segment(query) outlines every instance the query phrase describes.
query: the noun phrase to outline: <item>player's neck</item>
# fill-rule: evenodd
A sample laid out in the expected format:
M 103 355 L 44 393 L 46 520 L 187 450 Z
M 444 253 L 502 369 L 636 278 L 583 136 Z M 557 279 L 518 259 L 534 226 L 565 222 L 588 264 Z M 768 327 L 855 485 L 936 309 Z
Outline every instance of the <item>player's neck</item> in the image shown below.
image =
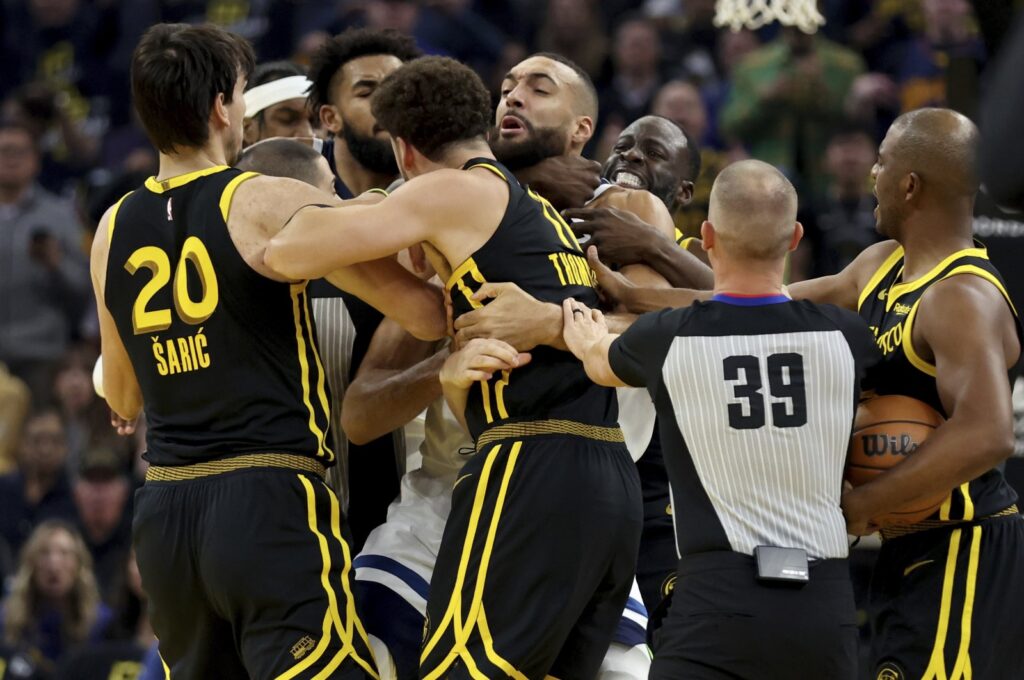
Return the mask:
M 397 173 L 380 173 L 369 170 L 356 160 L 341 137 L 336 137 L 334 147 L 334 158 L 338 176 L 353 195 L 357 196 L 371 189 L 385 189 L 398 177 Z
M 948 214 L 936 215 L 932 218 L 922 217 L 917 224 L 906 225 L 899 240 L 904 249 L 904 261 L 903 282 L 909 282 L 924 276 L 943 260 L 955 252 L 974 247 L 974 243 L 971 234 L 969 214 L 959 218 Z
M 718 260 L 713 265 L 714 281 L 713 294 L 729 294 L 745 296 L 764 296 L 779 295 L 783 293 L 783 278 L 784 264 L 754 264 L 747 262 L 735 262 Z
M 451 151 L 447 153 L 440 164 L 441 165 L 448 168 L 461 168 L 469 161 L 475 158 L 483 158 L 494 159 L 494 156 L 486 142 L 482 141 L 478 143 L 470 142 L 452 149 Z
M 157 180 L 162 180 L 209 168 L 228 164 L 223 149 L 220 145 L 209 145 L 198 149 L 191 149 L 180 153 L 170 154 L 160 153 Z

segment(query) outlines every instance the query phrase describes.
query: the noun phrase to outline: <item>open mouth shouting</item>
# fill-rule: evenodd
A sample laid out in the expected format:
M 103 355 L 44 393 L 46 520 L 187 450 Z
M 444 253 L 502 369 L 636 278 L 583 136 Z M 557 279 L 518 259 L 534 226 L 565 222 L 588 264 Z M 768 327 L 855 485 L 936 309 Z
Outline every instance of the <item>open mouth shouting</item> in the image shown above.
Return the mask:
M 501 120 L 499 126 L 499 136 L 503 139 L 512 139 L 526 135 L 529 131 L 528 123 L 519 117 L 512 114 L 507 114 Z

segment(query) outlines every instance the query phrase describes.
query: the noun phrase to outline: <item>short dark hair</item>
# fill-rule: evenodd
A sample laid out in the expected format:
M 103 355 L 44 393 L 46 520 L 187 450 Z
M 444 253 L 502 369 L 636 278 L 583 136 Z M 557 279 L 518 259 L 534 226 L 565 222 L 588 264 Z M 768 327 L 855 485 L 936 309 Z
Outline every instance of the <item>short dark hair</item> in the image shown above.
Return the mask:
M 381 126 L 394 138 L 404 139 L 430 160 L 438 161 L 452 144 L 485 137 L 493 123 L 489 93 L 477 74 L 468 67 L 452 59 L 444 57 L 424 57 L 406 64 L 385 78 L 374 94 L 371 105 L 373 115 Z
M 272 176 L 292 178 L 316 186 L 317 180 L 317 160 L 321 154 L 306 144 L 290 138 L 272 138 L 255 144 L 244 149 L 236 162 L 235 167 L 241 170 L 253 171 Z
M 170 153 L 179 148 L 197 148 L 205 145 L 209 137 L 208 118 L 218 94 L 223 94 L 226 103 L 231 103 L 236 81 L 240 74 L 247 78 L 255 66 L 253 49 L 245 39 L 212 25 L 157 24 L 146 31 L 133 53 L 131 67 L 131 87 L 135 107 L 151 141 L 161 152 Z
M 554 52 L 539 52 L 530 56 L 537 57 L 547 58 L 567 66 L 575 73 L 583 85 L 584 89 L 584 101 L 582 102 L 585 114 L 592 118 L 595 125 L 597 123 L 599 111 L 599 98 L 596 88 L 590 75 L 581 67 L 569 58 Z
M 361 29 L 350 29 L 332 38 L 316 50 L 312 56 L 308 76 L 312 83 L 309 94 L 309 107 L 314 112 L 318 112 L 321 106 L 330 104 L 330 89 L 333 78 L 344 65 L 353 60 L 364 56 L 387 55 L 393 56 L 405 63 L 422 55 L 411 37 L 393 30 L 375 30 L 363 28 Z
M 299 76 L 303 76 L 307 74 L 301 66 L 293 62 L 285 60 L 266 62 L 257 65 L 253 70 L 248 79 L 245 89 L 247 91 L 258 86 L 288 77 Z

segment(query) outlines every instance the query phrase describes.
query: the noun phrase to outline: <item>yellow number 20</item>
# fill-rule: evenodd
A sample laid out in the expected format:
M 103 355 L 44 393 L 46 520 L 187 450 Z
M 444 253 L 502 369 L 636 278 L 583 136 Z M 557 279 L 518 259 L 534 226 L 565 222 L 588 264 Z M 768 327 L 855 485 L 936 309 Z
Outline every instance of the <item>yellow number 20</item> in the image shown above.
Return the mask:
M 183 245 L 180 259 L 175 268 L 172 294 L 177 315 L 186 323 L 196 325 L 203 323 L 212 315 L 219 301 L 219 293 L 216 275 L 208 251 L 200 239 L 191 235 Z M 133 276 L 141 267 L 151 270 L 152 277 L 143 288 L 133 306 L 132 321 L 135 335 L 164 330 L 171 325 L 172 317 L 169 309 L 147 309 L 152 297 L 171 281 L 171 267 L 169 257 L 165 251 L 155 246 L 146 246 L 134 251 L 125 264 L 125 269 Z M 191 263 L 198 274 L 202 289 L 199 301 L 192 300 L 188 292 L 187 279 L 187 263 Z

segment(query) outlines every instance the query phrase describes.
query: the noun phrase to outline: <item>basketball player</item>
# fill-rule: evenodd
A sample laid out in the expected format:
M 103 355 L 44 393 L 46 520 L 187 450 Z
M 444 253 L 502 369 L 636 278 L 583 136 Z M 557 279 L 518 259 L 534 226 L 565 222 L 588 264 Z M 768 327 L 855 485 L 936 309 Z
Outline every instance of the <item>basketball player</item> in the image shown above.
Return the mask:
M 160 154 L 159 173 L 108 210 L 100 223 L 92 253 L 92 272 L 101 328 L 104 395 L 117 415 L 131 421 L 145 406 L 147 417 L 147 484 L 137 493 L 133 531 L 138 563 L 150 600 L 150 615 L 170 677 L 376 677 L 372 656 L 350 595 L 348 546 L 341 540 L 338 500 L 321 481 L 334 456 L 327 440 L 329 399 L 313 333 L 304 281 L 290 279 L 262 263 L 266 243 L 301 206 L 338 200 L 296 180 L 256 176 L 227 167 L 240 150 L 245 106 L 242 91 L 254 61 L 250 46 L 239 38 L 216 27 L 159 24 L 146 31 L 133 55 L 131 71 L 134 106 Z M 365 296 L 424 337 L 440 337 L 445 325 L 438 294 L 389 259 L 330 275 L 340 285 Z
M 387 189 L 399 176 L 388 136 L 374 119 L 369 103 L 373 93 L 385 77 L 420 54 L 411 38 L 393 31 L 353 29 L 327 40 L 312 56 L 310 70 L 309 109 L 329 134 L 326 140 L 314 140 L 314 147 L 322 153 L 335 177 L 334 190 L 342 199 Z M 331 470 L 329 480 L 342 499 L 356 552 L 372 529 L 385 521 L 388 505 L 397 495 L 406 457 L 400 430 L 387 430 L 380 436 L 352 446 L 341 427 L 342 403 L 349 383 L 354 377 L 383 316 L 374 307 L 321 279 L 310 283 L 312 305 L 329 380 L 337 396 L 332 416 L 340 463 Z
M 861 376 L 877 355 L 869 330 L 853 312 L 793 300 L 782 294 L 786 255 L 797 247 L 803 229 L 796 221 L 797 192 L 779 171 L 760 161 L 743 161 L 726 168 L 716 179 L 701 236 L 716 275 L 712 301 L 643 316 L 621 336 L 609 334 L 602 314 L 570 299 L 564 302 L 565 341 L 597 384 L 646 386 L 656 403 L 676 511 L 685 519 L 685 528 L 678 523 L 679 577 L 666 621 L 657 634 L 651 678 L 791 678 L 851 680 L 856 677 L 856 634 L 853 595 L 845 559 L 848 551 L 840 498 L 842 476 Z
M 234 165 L 236 169 L 277 177 L 287 177 L 298 180 L 315 187 L 327 194 L 333 193 L 335 177 L 326 160 L 321 154 L 305 144 L 293 139 L 283 138 L 271 138 L 244 148 Z
M 529 365 L 509 366 L 507 347 L 499 364 L 505 368 L 486 381 L 466 382 L 466 368 L 488 363 L 477 350 L 496 347 L 498 341 L 479 341 L 449 357 L 441 377 L 449 386 L 456 416 L 464 419 L 481 453 L 466 464 L 454 489 L 452 505 L 430 587 L 425 643 L 421 657 L 421 677 L 532 677 L 593 678 L 627 601 L 642 520 L 636 471 L 615 424 L 614 393 L 590 384 L 577 361 L 565 352 L 538 347 Z M 317 275 L 349 259 L 373 259 L 423 241 L 436 270 L 447 275 L 457 315 L 470 308 L 473 290 L 486 280 L 515 280 L 529 293 L 554 302 L 576 294 L 596 304 L 596 295 L 571 230 L 542 198 L 525 190 L 493 158 L 485 138 L 490 125 L 489 97 L 480 80 L 467 68 L 447 58 L 424 58 L 405 65 L 382 83 L 372 105 L 377 119 L 390 134 L 406 184 L 378 205 L 337 209 L 311 208 L 300 211 L 265 253 L 270 265 Z
M 360 371 L 346 395 L 342 421 L 352 441 L 362 441 L 406 424 L 406 450 L 422 452 L 424 467 L 405 473 L 400 498 L 390 505 L 387 523 L 375 529 L 355 561 L 357 603 L 369 633 L 384 641 L 401 679 L 415 676 L 418 651 L 426 606 L 425 585 L 429 582 L 451 503 L 451 488 L 473 442 L 460 435 L 451 412 L 434 403 L 442 395 L 437 376 L 450 351 L 416 340 L 387 320 L 377 331 Z M 516 144 L 541 147 L 528 160 L 544 163 L 543 153 L 579 153 L 583 142 L 571 143 L 578 115 L 591 118 L 597 113 L 578 100 L 588 91 L 586 75 L 575 72 L 571 64 L 549 57 L 533 57 L 523 63 L 544 74 L 551 89 L 544 98 L 551 125 L 538 126 L 533 116 L 536 97 L 524 83 L 506 92 L 506 104 L 498 110 L 491 141 L 493 150 L 521 157 L 528 155 L 507 143 L 495 142 L 505 112 L 513 105 L 526 132 L 516 136 Z M 668 196 L 685 181 L 661 170 L 666 165 L 681 174 L 690 166 L 685 135 L 674 125 L 660 125 L 661 118 L 628 130 L 645 152 L 640 159 L 629 158 L 632 176 L 657 177 L 649 186 Z M 631 596 L 598 676 L 647 678 L 650 661 L 645 645 L 646 610 L 636 591 Z M 658 594 L 660 585 L 675 571 L 676 556 L 670 518 L 667 479 L 644 482 L 645 505 L 658 508 L 649 527 L 656 536 L 667 519 L 668 541 L 661 541 L 662 560 L 651 547 L 641 553 L 651 572 L 651 593 Z M 657 451 L 644 453 L 654 429 L 652 415 L 640 415 L 634 442 L 627 433 L 627 446 L 634 458 L 645 455 L 664 479 L 664 469 Z M 641 188 L 602 193 L 604 197 L 626 198 L 641 206 L 650 202 Z M 665 153 L 668 161 L 649 174 L 647 162 L 658 163 L 657 154 Z M 606 167 L 626 167 L 613 154 Z M 382 673 L 386 650 L 376 650 Z M 428 406 L 427 419 L 412 420 Z M 522 316 L 507 321 L 522 325 Z M 620 424 L 625 418 L 620 397 Z M 555 80 L 564 82 L 562 88 L 554 89 Z M 488 313 L 489 305 L 472 313 Z M 549 138 L 563 141 L 547 145 Z
M 876 212 L 877 229 L 892 240 L 868 248 L 840 274 L 791 285 L 792 295 L 858 310 L 873 329 L 884 359 L 874 380 L 878 394 L 904 394 L 926 402 L 948 418 L 911 457 L 882 476 L 843 495 L 849 532 L 860 535 L 873 532 L 872 518 L 951 490 L 939 513 L 915 526 L 886 528 L 872 586 L 874 674 L 881 680 L 970 676 L 997 680 L 1022 677 L 1024 624 L 1016 614 L 1024 607 L 1024 591 L 1018 575 L 1024 571 L 1024 521 L 1019 516 L 1016 496 L 997 468 L 1013 450 L 1011 387 L 1022 351 L 1020 322 L 999 275 L 971 234 L 972 212 L 978 185 L 975 168 L 979 131 L 966 117 L 947 109 L 922 109 L 900 116 L 889 129 L 872 172 L 879 205 Z M 691 291 L 637 290 L 598 263 L 599 273 L 613 295 L 620 295 L 633 310 L 694 299 Z
M 604 176 L 614 184 L 604 184 L 599 190 L 618 185 L 631 187 L 621 191 L 605 191 L 586 208 L 566 211 L 566 217 L 582 216 L 589 221 L 573 223 L 573 230 L 592 234 L 615 255 L 617 264 L 634 265 L 645 261 L 630 251 L 645 236 L 655 243 L 663 242 L 673 249 L 679 249 L 667 230 L 656 230 L 627 207 L 616 208 L 600 200 L 633 193 L 660 198 L 667 215 L 676 205 L 688 203 L 692 194 L 693 178 L 699 170 L 699 151 L 679 127 L 664 118 L 647 115 L 624 129 L 604 165 Z M 661 456 L 659 439 L 655 436 L 655 414 L 648 395 L 643 390 L 624 388 L 618 391 L 620 412 L 619 419 L 632 455 L 637 461 L 644 497 L 645 522 L 637 575 L 646 609 L 653 612 L 672 585 L 677 561 L 667 478 Z M 475 337 L 494 337 L 526 350 L 545 342 L 546 337 L 561 333 L 561 310 L 554 305 L 541 303 L 524 295 L 510 284 L 487 284 L 478 291 L 477 299 L 491 299 L 489 304 L 469 312 L 456 321 L 457 336 L 463 343 Z M 638 238 L 631 230 L 619 230 L 609 225 L 605 213 L 617 220 L 635 220 L 642 232 Z M 635 282 L 635 266 L 627 266 L 625 270 Z M 531 108 L 524 105 L 522 115 L 529 115 Z M 528 325 L 520 322 L 525 318 L 532 319 Z
M 306 104 L 306 93 L 311 85 L 302 68 L 288 61 L 278 61 L 258 65 L 253 71 L 244 94 L 246 106 L 246 117 L 243 124 L 243 146 L 249 146 L 261 140 L 277 137 L 296 138 L 311 138 L 313 133 Z

